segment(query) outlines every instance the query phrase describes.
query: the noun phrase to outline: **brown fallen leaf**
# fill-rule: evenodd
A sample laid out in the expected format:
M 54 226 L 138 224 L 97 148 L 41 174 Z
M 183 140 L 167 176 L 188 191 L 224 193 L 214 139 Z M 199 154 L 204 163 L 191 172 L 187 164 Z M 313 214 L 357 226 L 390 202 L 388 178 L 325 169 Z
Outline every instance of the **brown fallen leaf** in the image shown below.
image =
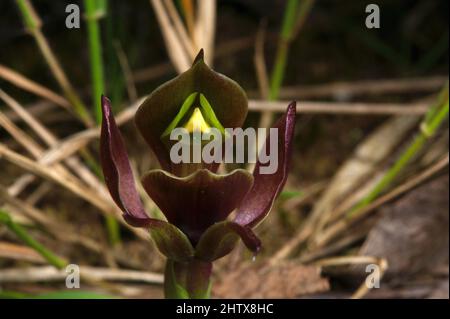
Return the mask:
M 235 270 L 227 273 L 220 277 L 214 285 L 212 293 L 213 297 L 224 298 L 295 298 L 315 293 L 323 292 L 329 290 L 329 283 L 327 279 L 321 277 L 321 268 L 314 266 L 304 266 L 296 262 L 286 261 L 275 265 L 261 264 L 246 264 Z

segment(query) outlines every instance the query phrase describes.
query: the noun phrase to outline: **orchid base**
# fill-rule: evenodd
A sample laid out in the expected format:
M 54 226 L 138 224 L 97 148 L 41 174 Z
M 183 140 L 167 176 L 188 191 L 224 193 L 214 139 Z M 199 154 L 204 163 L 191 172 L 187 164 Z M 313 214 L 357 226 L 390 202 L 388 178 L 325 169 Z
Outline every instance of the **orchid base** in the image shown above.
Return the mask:
M 170 299 L 209 299 L 210 297 L 212 264 L 211 262 L 205 262 L 197 259 L 193 259 L 187 262 L 179 262 L 169 259 L 166 261 L 164 288 L 165 298 Z

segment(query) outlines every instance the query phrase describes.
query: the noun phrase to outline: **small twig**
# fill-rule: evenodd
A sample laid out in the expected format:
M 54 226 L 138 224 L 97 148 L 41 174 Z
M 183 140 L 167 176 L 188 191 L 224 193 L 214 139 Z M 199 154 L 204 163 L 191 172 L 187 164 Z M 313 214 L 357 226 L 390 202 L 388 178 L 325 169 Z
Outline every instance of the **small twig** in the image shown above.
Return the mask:
M 26 246 L 19 245 L 7 242 L 0 242 L 0 258 L 7 258 L 15 260 L 25 261 L 29 262 L 43 264 L 41 263 L 46 263 L 46 260 L 39 254 L 34 250 Z
M 179 38 L 183 45 L 186 51 L 189 55 L 192 61 L 195 57 L 196 53 L 196 49 L 192 42 L 184 25 L 183 24 L 181 19 L 178 13 L 172 0 L 163 0 L 166 7 L 168 15 L 172 19 L 174 26 Z
M 336 82 L 317 85 L 313 85 L 289 87 L 281 87 L 279 96 L 284 99 L 295 98 L 305 99 L 334 97 L 335 98 L 351 98 L 357 96 L 361 96 L 385 94 L 397 94 L 415 92 L 431 92 L 442 87 L 448 78 L 443 76 L 432 76 L 432 77 L 396 79 L 363 80 L 348 82 Z
M 40 100 L 35 103 L 31 103 L 23 106 L 28 110 L 28 112 L 31 114 L 36 117 L 38 117 L 45 113 L 55 109 L 56 104 L 53 103 L 46 100 Z M 22 121 L 21 117 L 12 110 L 5 110 L 4 113 L 10 120 L 14 122 L 18 122 Z
M 268 100 L 270 92 L 269 76 L 267 71 L 265 57 L 264 52 L 265 30 L 265 22 L 261 22 L 256 38 L 255 43 L 255 47 L 254 62 L 259 89 L 259 93 L 260 97 L 264 100 Z M 263 111 L 260 117 L 258 127 L 265 128 L 269 127 L 271 123 L 272 115 L 272 111 Z
M 47 88 L 29 79 L 15 71 L 0 64 L 0 77 L 7 81 L 11 82 L 16 86 L 43 98 L 53 102 L 58 105 L 68 110 L 70 109 L 70 103 L 63 97 L 59 95 Z
M 290 211 L 298 207 L 325 189 L 325 188 L 328 184 L 328 182 L 323 182 L 323 181 L 314 184 L 307 188 L 303 190 L 302 191 L 302 195 L 286 200 L 282 206 L 286 211 Z
M 167 49 L 168 54 L 178 73 L 182 73 L 190 67 L 191 61 L 189 56 L 178 37 L 177 33 L 170 22 L 168 14 L 161 0 L 149 0 L 152 5 L 159 23 L 160 27 Z
M 131 102 L 135 102 L 138 98 L 137 90 L 135 84 L 128 60 L 124 51 L 119 41 L 115 41 L 114 44 L 115 50 L 116 48 L 117 55 L 122 71 L 124 75 L 127 86 L 128 95 Z
M 0 127 L 3 127 L 17 142 L 25 147 L 25 148 L 32 156 L 37 157 L 41 155 L 41 147 L 30 137 L 22 130 L 11 121 L 0 111 Z
M 223 58 L 242 50 L 252 48 L 254 44 L 254 36 L 246 36 L 228 41 L 218 45 L 215 55 L 215 59 Z M 135 71 L 133 73 L 135 82 L 139 83 L 150 80 L 167 75 L 174 72 L 174 66 L 169 62 L 164 62 L 166 63 L 161 63 Z
M 91 190 L 87 189 L 86 185 L 81 185 L 75 181 L 69 180 L 51 168 L 34 161 L 8 149 L 7 147 L 0 143 L 0 156 L 12 163 L 26 170 L 44 178 L 54 182 L 64 187 L 72 192 L 76 195 L 90 203 L 97 208 L 106 216 L 114 214 L 121 223 L 141 238 L 148 239 L 148 233 L 141 229 L 134 228 L 125 223 L 121 217 L 122 213 L 111 201 L 107 200 L 102 196 L 98 196 L 98 190 L 93 189 Z
M 46 164 L 50 164 L 61 161 L 71 156 L 87 145 L 90 142 L 100 136 L 100 128 L 95 127 L 77 133 L 70 136 L 56 144 L 44 153 L 41 160 Z M 137 109 L 146 97 L 142 97 L 130 106 L 117 115 L 116 118 L 117 125 L 120 126 L 132 119 Z
M 163 275 L 158 273 L 145 272 L 139 271 L 103 268 L 102 268 L 80 265 L 81 282 L 83 280 L 83 276 L 88 276 L 91 280 L 116 281 L 136 282 L 161 285 L 163 281 Z M 53 268 L 54 267 L 42 266 L 44 267 L 13 268 L 0 270 L 0 283 L 13 282 L 19 283 L 40 282 L 61 281 L 67 279 L 67 272 Z
M 338 240 L 327 246 L 320 249 L 316 249 L 312 251 L 304 253 L 297 258 L 296 259 L 299 263 L 306 264 L 313 262 L 318 259 L 328 257 L 326 256 L 335 255 L 342 251 L 346 248 L 365 238 L 369 229 L 373 227 L 370 224 L 370 228 L 366 227 L 361 229 L 359 228 L 347 236 L 343 238 Z
M 214 40 L 215 36 L 216 14 L 216 0 L 210 0 L 206 1 L 197 1 L 197 15 L 195 23 L 195 40 L 197 45 L 195 55 L 202 47 L 205 52 L 205 60 L 209 66 L 213 67 L 214 55 Z
M 193 1 L 191 0 L 182 0 L 182 2 L 181 2 L 187 26 L 190 36 L 192 42 L 196 47 L 195 30 L 195 21 L 194 8 Z
M 369 115 L 412 115 L 416 114 L 421 115 L 426 113 L 429 109 L 429 105 L 424 103 L 410 103 L 406 104 L 396 103 L 361 103 L 356 102 L 352 103 L 332 102 L 323 102 L 297 101 L 297 113 L 336 114 Z M 289 102 L 287 101 L 267 101 L 249 100 L 249 111 L 256 111 L 284 112 Z
M 370 256 L 345 256 L 343 257 L 334 257 L 320 260 L 314 263 L 316 265 L 320 267 L 340 266 L 347 265 L 376 264 L 379 268 L 379 280 L 381 280 L 388 267 L 387 259 Z M 351 297 L 353 299 L 359 299 L 365 296 L 370 289 L 365 280 Z

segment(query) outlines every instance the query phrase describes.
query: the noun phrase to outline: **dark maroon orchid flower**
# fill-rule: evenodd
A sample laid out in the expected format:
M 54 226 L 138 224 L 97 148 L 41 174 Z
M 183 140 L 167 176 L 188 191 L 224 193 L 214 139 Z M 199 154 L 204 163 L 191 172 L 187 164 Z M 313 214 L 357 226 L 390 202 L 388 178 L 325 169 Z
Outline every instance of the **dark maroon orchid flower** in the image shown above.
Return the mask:
M 106 97 L 102 97 L 101 161 L 106 183 L 113 199 L 123 212 L 125 220 L 132 226 L 148 228 L 159 249 L 168 259 L 166 271 L 166 296 L 202 297 L 207 291 L 212 262 L 230 252 L 240 238 L 248 248 L 256 254 L 262 244 L 252 230 L 269 212 L 276 197 L 284 186 L 287 177 L 295 122 L 295 102 L 289 105 L 286 112 L 274 126 L 278 131 L 278 169 L 272 174 L 261 174 L 259 169 L 261 162 L 257 161 L 253 176 L 242 168 L 225 175 L 216 174 L 218 164 L 198 163 L 194 165 L 185 163 L 175 164 L 170 159 L 170 143 L 166 133 L 176 127 L 190 127 L 190 121 L 199 116 L 201 121 L 196 124 L 220 129 L 241 127 L 247 114 L 247 100 L 245 94 L 238 84 L 224 76 L 211 70 L 204 62 L 202 51 L 189 70 L 156 89 L 141 105 L 135 116 L 137 127 L 156 155 L 163 169 L 150 170 L 142 179 L 142 184 L 148 194 L 165 215 L 167 221 L 152 218 L 147 215 L 135 187 L 135 183 L 124 144 L 111 112 L 110 102 Z M 237 213 L 233 220 L 226 219 L 233 210 Z M 270 148 L 269 135 L 265 143 L 266 151 Z M 181 286 L 184 294 L 175 288 Z

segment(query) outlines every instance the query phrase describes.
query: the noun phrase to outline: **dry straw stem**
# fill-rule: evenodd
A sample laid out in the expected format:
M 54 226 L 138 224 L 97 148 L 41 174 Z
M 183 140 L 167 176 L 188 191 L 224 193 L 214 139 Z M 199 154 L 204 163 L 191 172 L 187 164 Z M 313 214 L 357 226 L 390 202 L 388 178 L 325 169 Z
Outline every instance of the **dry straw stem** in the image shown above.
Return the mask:
M 255 46 L 254 57 L 253 57 L 258 84 L 260 97 L 264 100 L 267 100 L 269 96 L 269 79 L 266 64 L 264 51 L 265 33 L 265 29 L 266 23 L 264 20 L 260 25 L 256 37 L 255 42 Z M 267 127 L 261 125 L 258 127 Z
M 38 202 L 42 200 L 42 198 L 52 190 L 52 186 L 50 182 L 44 182 L 40 184 L 33 190 L 29 193 L 24 201 L 27 205 L 33 206 L 37 206 Z
M 60 86 L 66 97 L 71 103 L 75 111 L 87 125 L 92 125 L 93 123 L 85 106 L 73 88 L 56 57 L 50 47 L 45 37 L 41 31 L 41 26 L 42 24 L 37 14 L 29 0 L 16 0 L 18 7 L 22 14 L 24 24 L 35 40 L 40 50 L 52 73 Z
M 4 100 L 6 104 L 12 108 L 38 135 L 47 145 L 52 146 L 58 145 L 58 139 L 43 125 L 35 118 L 21 105 L 2 90 L 0 88 L 0 98 Z M 105 188 L 95 175 L 75 157 L 66 158 L 66 164 L 70 167 L 89 185 L 98 190 L 99 194 L 103 195 L 104 199 L 109 197 Z M 58 170 L 64 174 L 67 178 L 76 180 L 76 178 L 58 166 Z M 37 157 L 42 157 L 44 151 L 40 149 L 40 154 L 33 154 Z
M 193 30 L 189 29 L 190 36 L 179 14 L 171 0 L 150 0 L 156 15 L 165 43 L 170 59 L 178 73 L 182 73 L 188 69 L 199 50 L 203 48 L 205 52 L 205 60 L 212 67 L 214 52 L 214 43 L 216 16 L 216 0 L 198 1 L 197 6 L 197 17 L 193 24 Z M 190 22 L 193 16 L 192 11 L 188 11 L 189 19 Z M 186 6 L 185 8 L 193 8 L 192 3 Z
M 56 221 L 50 217 L 48 217 L 46 213 L 31 205 L 11 195 L 7 189 L 0 185 L 0 199 L 5 202 L 5 206 L 11 214 L 11 216 L 15 222 L 19 223 L 19 216 L 24 216 L 36 222 L 44 227 L 44 229 L 61 242 L 74 245 L 78 245 L 87 249 L 106 258 L 111 251 L 109 250 L 105 250 L 104 246 L 96 240 L 91 239 L 74 231 L 71 226 L 60 220 Z M 128 265 L 135 268 L 143 267 L 130 262 L 129 256 L 113 250 L 112 254 L 114 259 L 125 265 Z
M 6 206 L 11 213 L 11 218 L 15 221 L 18 213 L 19 213 L 27 217 L 41 225 L 56 238 L 62 242 L 79 245 L 98 254 L 104 254 L 103 248 L 99 243 L 86 237 L 79 236 L 76 232 L 72 231 L 71 227 L 60 220 L 56 221 L 49 217 L 42 211 L 35 207 L 23 202 L 23 201 L 14 197 L 9 194 L 7 189 L 0 185 L 0 198 L 7 204 Z
M 220 58 L 227 57 L 239 51 L 252 48 L 254 44 L 254 36 L 247 36 L 231 40 L 218 45 L 216 51 L 215 58 Z M 164 62 L 148 67 L 138 70 L 134 71 L 134 79 L 136 83 L 152 80 L 156 78 L 168 75 L 173 72 L 174 66 L 169 62 Z
M 363 115 L 421 115 L 426 113 L 429 109 L 429 105 L 423 102 L 409 103 L 381 103 L 345 102 L 326 102 L 304 101 L 297 101 L 297 113 L 316 114 L 340 114 Z M 255 111 L 284 112 L 290 101 L 271 101 L 249 100 L 249 111 Z
M 56 145 L 58 142 L 57 138 L 44 126 L 36 119 L 21 105 L 15 100 L 0 89 L 0 98 L 18 114 L 37 134 L 47 145 Z M 101 184 L 90 171 L 75 158 L 71 158 L 67 160 L 69 165 L 78 172 L 78 174 L 94 187 L 100 186 Z M 36 157 L 41 157 L 44 151 L 40 148 L 37 152 L 31 153 Z M 76 179 L 66 172 L 63 172 L 69 179 Z M 60 166 L 58 170 L 62 172 L 63 170 Z M 26 147 L 28 145 L 23 145 Z
M 80 274 L 82 278 L 88 276 L 91 280 L 114 281 L 134 282 L 159 285 L 163 283 L 163 275 L 158 273 L 128 270 L 104 268 L 87 266 L 82 265 L 80 268 Z M 44 266 L 38 266 L 40 267 L 16 268 L 0 270 L 0 283 L 19 283 L 42 282 L 62 281 L 66 279 L 68 273 L 63 270 L 59 270 L 52 267 Z
M 368 137 L 357 148 L 352 156 L 341 167 L 336 174 L 326 191 L 315 205 L 310 217 L 315 223 L 313 236 L 319 234 L 332 217 L 339 216 L 338 212 L 344 213 L 365 196 L 379 181 L 384 171 L 379 172 L 380 166 L 386 158 L 395 151 L 410 131 L 417 123 L 419 118 L 415 116 L 397 116 L 388 121 Z
M 111 202 L 111 201 L 104 190 L 105 196 L 99 196 L 100 192 L 99 190 L 103 188 L 99 181 L 94 181 L 99 188 L 94 188 L 90 191 L 86 193 L 86 185 L 83 184 L 76 178 L 67 171 L 59 164 L 53 167 L 45 166 L 53 163 L 43 163 L 39 162 L 45 159 L 43 150 L 28 137 L 19 129 L 5 118 L 0 116 L 0 122 L 5 128 L 9 130 L 12 135 L 16 137 L 19 142 L 26 147 L 37 160 L 37 162 L 35 162 L 9 150 L 5 146 L 3 152 L 4 153 L 13 157 L 9 159 L 15 164 L 18 164 L 17 159 L 23 160 L 20 163 L 23 168 L 31 170 L 31 172 L 36 173 L 36 170 L 40 171 L 42 176 L 47 171 L 47 177 L 58 182 L 76 194 L 92 203 L 106 213 L 111 212 L 111 206 L 115 207 Z M 117 217 L 121 215 L 115 208 Z M 44 130 L 43 133 L 49 133 Z M 117 218 L 121 220 L 121 216 Z M 16 157 L 16 160 L 11 159 Z M 42 128 L 38 125 L 37 127 Z
M 343 257 L 337 257 L 329 258 L 318 261 L 314 263 L 316 266 L 323 267 L 346 266 L 349 265 L 374 264 L 379 267 L 379 280 L 381 280 L 388 267 L 388 263 L 386 259 L 370 256 L 345 256 Z M 364 297 L 368 293 L 370 289 L 366 283 L 367 282 L 363 282 L 357 290 L 351 297 L 353 299 L 360 299 Z
M 302 195 L 291 198 L 287 200 L 283 203 L 283 209 L 287 211 L 291 211 L 297 208 L 313 198 L 317 195 L 321 193 L 329 184 L 329 181 L 321 181 L 323 182 L 318 182 L 302 190 Z
M 16 141 L 27 149 L 35 158 L 39 157 L 42 153 L 41 151 L 41 147 L 31 138 L 11 121 L 0 111 L 0 127 L 3 127 Z
M 348 82 L 335 82 L 316 85 L 310 85 L 287 87 L 281 88 L 279 96 L 284 99 L 295 98 L 307 99 L 314 98 L 325 98 L 329 97 L 344 98 L 351 98 L 357 96 L 361 96 L 387 94 L 393 94 L 425 92 L 433 92 L 443 86 L 449 77 L 439 76 L 432 76 L 432 77 L 388 79 L 368 80 L 364 80 Z
M 184 16 L 186 21 L 187 28 L 189 32 L 191 39 L 194 43 L 196 43 L 195 38 L 195 33 L 194 35 L 195 29 L 195 17 L 193 0 L 181 0 L 181 4 L 183 9 Z
M 112 213 L 125 225 L 133 230 L 139 237 L 147 239 L 148 237 L 145 231 L 129 227 L 122 219 L 120 210 L 113 204 L 111 199 L 102 183 L 83 165 L 74 157 L 67 158 L 66 161 L 73 169 L 77 171 L 81 178 L 91 187 L 91 191 L 86 192 L 86 185 L 83 184 L 71 174 L 59 168 L 54 171 L 47 166 L 53 163 L 34 162 L 29 159 L 24 157 L 19 154 L 9 153 L 17 157 L 22 159 L 22 168 L 32 167 L 41 171 L 41 173 L 48 171 L 53 172 L 53 178 L 51 174 L 46 177 L 61 184 L 82 198 L 88 201 L 100 209 L 107 216 Z M 27 124 L 36 131 L 41 138 L 48 144 L 53 146 L 58 145 L 58 139 L 32 116 L 18 103 L 4 92 L 0 89 L 0 97 L 20 115 Z M 38 154 L 41 162 L 45 153 Z M 123 121 L 123 114 L 118 120 Z M 127 115 L 130 113 L 123 113 Z M 31 165 L 24 164 L 27 163 Z
M 176 8 L 172 0 L 163 0 L 166 7 L 167 12 L 169 16 L 172 20 L 179 39 L 184 47 L 186 51 L 189 56 L 190 60 L 194 60 L 196 53 L 196 47 L 193 43 L 192 38 L 190 38 L 186 29 L 183 24 L 182 20 L 178 13 Z
M 71 156 L 87 145 L 89 143 L 100 136 L 100 130 L 97 126 L 96 128 L 90 128 L 72 135 L 61 141 L 57 144 L 50 148 L 42 157 L 42 161 L 47 164 L 51 164 L 55 162 L 61 161 Z M 144 97 L 138 100 L 130 106 L 128 107 L 116 116 L 116 121 L 118 126 L 120 126 L 133 118 L 136 111 L 139 106 L 143 101 L 146 98 Z
M 214 44 L 216 25 L 216 0 L 211 0 L 207 1 L 197 1 L 197 18 L 195 22 L 195 41 L 196 39 L 195 55 L 202 47 L 205 52 L 205 59 L 208 64 L 212 67 L 213 66 L 214 50 Z
M 27 78 L 21 74 L 5 66 L 0 65 L 0 77 L 7 81 L 8 81 L 20 88 L 50 101 L 66 109 L 70 110 L 70 103 L 63 97 L 59 95 L 47 88 Z
M 333 239 L 337 237 L 348 229 L 348 227 L 359 221 L 368 214 L 372 212 L 379 207 L 384 204 L 413 189 L 444 169 L 448 167 L 449 163 L 448 153 L 444 158 L 414 177 L 374 201 L 370 204 L 358 210 L 355 215 L 349 218 L 340 220 L 327 228 L 315 239 L 317 248 L 323 247 Z
M 133 76 L 127 57 L 119 41 L 114 41 L 114 46 L 116 50 L 118 59 L 123 73 L 125 78 L 128 95 L 131 102 L 135 102 L 138 98 L 138 95 Z
M 26 246 L 20 245 L 15 244 L 7 242 L 0 242 L 0 258 L 9 259 L 20 261 L 24 261 L 39 264 L 46 263 L 45 259 L 34 250 Z
M 402 116 L 391 119 L 381 126 L 360 143 L 350 158 L 339 169 L 320 198 L 315 204 L 312 212 L 299 230 L 272 258 L 275 261 L 287 258 L 296 248 L 307 240 L 315 230 L 323 215 L 327 215 L 334 210 L 335 206 L 342 197 L 352 192 L 360 184 L 367 181 L 370 176 L 375 172 L 380 164 L 391 154 L 406 135 L 418 122 L 418 117 L 412 116 Z
M 36 117 L 42 116 L 44 114 L 51 111 L 54 111 L 56 105 L 52 102 L 45 100 L 38 100 L 38 101 L 34 103 L 26 104 L 25 107 L 29 113 Z M 11 121 L 16 122 L 21 122 L 22 120 L 19 115 L 18 115 L 12 110 L 5 110 L 4 113 Z
M 333 212 L 325 216 L 329 219 L 325 223 L 330 224 L 341 218 L 346 213 L 351 210 L 353 206 L 373 189 L 386 173 L 388 169 L 383 169 L 378 172 L 364 185 L 358 188 L 359 190 L 352 193 L 343 200 L 339 205 L 334 208 Z M 427 151 L 420 160 L 419 166 L 424 167 L 431 167 L 437 162 L 442 159 L 442 154 L 448 153 L 448 130 L 430 146 Z
M 23 156 L 9 149 L 4 145 L 0 143 L 0 156 L 12 163 L 32 173 L 56 183 L 61 186 L 62 186 L 99 209 L 105 216 L 116 216 L 121 223 L 141 238 L 148 239 L 148 234 L 143 230 L 134 228 L 125 223 L 121 217 L 121 212 L 109 201 L 104 199 L 103 196 L 99 196 L 97 189 L 91 189 L 85 185 L 79 183 L 68 179 L 60 174 L 52 168 Z
M 154 10 L 161 29 L 167 50 L 168 54 L 178 73 L 181 73 L 185 71 L 190 67 L 191 61 L 189 55 L 184 47 L 183 48 L 182 42 L 179 38 L 175 29 L 171 22 L 167 11 L 163 4 L 162 0 L 150 0 Z
M 299 263 L 306 264 L 310 263 L 321 258 L 324 258 L 328 256 L 335 256 L 342 252 L 347 248 L 364 239 L 367 235 L 370 230 L 373 226 L 372 224 L 368 223 L 363 227 L 359 227 L 352 232 L 348 235 L 336 241 L 331 244 L 320 249 L 316 249 L 310 252 L 305 253 L 300 256 L 296 259 Z

